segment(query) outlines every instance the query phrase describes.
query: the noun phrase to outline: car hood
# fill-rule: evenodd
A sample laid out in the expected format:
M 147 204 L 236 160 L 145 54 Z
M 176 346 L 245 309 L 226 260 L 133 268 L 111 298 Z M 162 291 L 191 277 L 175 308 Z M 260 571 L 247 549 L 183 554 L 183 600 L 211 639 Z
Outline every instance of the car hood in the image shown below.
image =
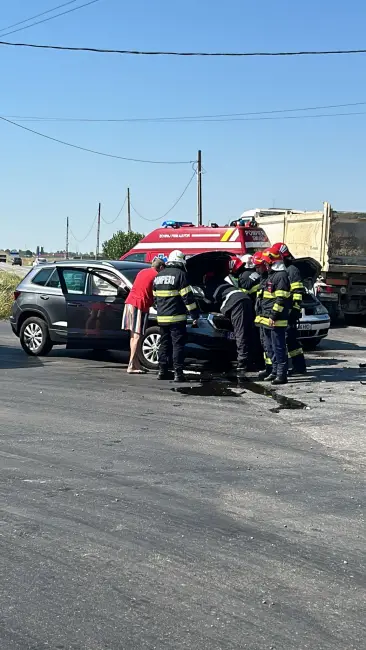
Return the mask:
M 292 263 L 299 271 L 304 281 L 310 280 L 313 285 L 319 276 L 321 272 L 321 265 L 314 258 L 308 257 L 298 258 L 292 261 Z
M 193 285 L 199 286 L 203 284 L 203 279 L 206 274 L 213 271 L 217 274 L 221 272 L 223 281 L 228 273 L 228 264 L 232 257 L 231 253 L 224 251 L 209 251 L 192 256 L 186 260 L 186 266 L 189 278 L 190 284 Z

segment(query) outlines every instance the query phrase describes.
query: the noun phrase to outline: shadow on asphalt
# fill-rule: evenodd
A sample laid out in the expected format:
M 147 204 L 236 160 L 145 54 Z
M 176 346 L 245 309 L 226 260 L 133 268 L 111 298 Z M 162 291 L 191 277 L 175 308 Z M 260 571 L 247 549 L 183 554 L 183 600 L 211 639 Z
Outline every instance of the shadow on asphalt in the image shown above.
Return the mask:
M 354 343 L 346 341 L 342 341 L 327 339 L 321 347 L 316 349 L 314 352 L 316 354 L 329 351 L 336 350 L 366 350 L 366 346 L 360 346 Z
M 310 373 L 313 381 L 319 382 L 323 381 L 335 383 L 344 382 L 357 382 L 366 381 L 366 374 L 365 369 L 355 368 L 345 368 L 340 367 L 336 368 L 332 367 L 325 367 L 323 368 L 310 368 Z
M 22 349 L 18 349 L 11 346 L 0 345 L 0 370 L 10 369 L 15 368 L 32 368 L 36 367 L 43 366 L 43 363 L 40 357 L 35 357 L 27 356 Z

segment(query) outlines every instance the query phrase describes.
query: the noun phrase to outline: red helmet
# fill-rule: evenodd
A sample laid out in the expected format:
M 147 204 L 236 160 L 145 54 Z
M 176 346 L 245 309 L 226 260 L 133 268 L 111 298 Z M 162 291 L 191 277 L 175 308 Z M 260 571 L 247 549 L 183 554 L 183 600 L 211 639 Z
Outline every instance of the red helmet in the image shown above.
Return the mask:
M 262 251 L 258 251 L 254 253 L 252 257 L 252 262 L 254 265 L 255 266 L 260 266 L 265 263 L 264 252 Z
M 281 255 L 277 253 L 272 251 L 272 249 L 268 249 L 262 252 L 263 259 L 266 265 L 270 266 L 275 262 L 281 261 L 282 259 Z
M 269 249 L 271 254 L 279 255 L 281 258 L 290 257 L 291 257 L 291 254 L 286 244 L 281 242 L 277 242 L 279 243 L 276 243 Z
M 230 260 L 229 264 L 230 272 L 234 275 L 240 271 L 241 267 L 245 264 L 241 258 L 237 256 L 236 256 Z

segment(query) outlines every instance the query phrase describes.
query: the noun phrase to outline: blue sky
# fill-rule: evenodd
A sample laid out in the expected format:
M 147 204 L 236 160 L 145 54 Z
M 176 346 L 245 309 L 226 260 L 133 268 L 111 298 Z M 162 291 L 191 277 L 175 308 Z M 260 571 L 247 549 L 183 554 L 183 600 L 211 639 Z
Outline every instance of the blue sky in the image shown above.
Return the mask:
M 247 59 L 168 58 L 81 54 L 1 47 L 1 115 L 27 115 L 105 118 L 177 116 L 262 111 L 366 101 L 365 82 L 366 55 Z M 117 123 L 26 123 L 40 132 L 90 148 L 130 157 L 166 160 L 193 160 L 201 147 L 205 172 L 203 190 L 204 221 L 223 222 L 247 209 L 259 206 L 282 206 L 317 210 L 326 199 L 338 209 L 366 209 L 365 186 L 366 115 L 296 120 L 239 121 L 216 123 Z M 102 0 L 91 6 L 8 37 L 4 40 L 127 49 L 219 50 L 256 51 L 365 48 L 366 3 L 361 0 L 309 0 L 302 2 L 291 0 L 151 0 Z M 190 165 L 168 166 L 138 164 L 98 157 L 50 142 L 0 122 L 1 156 L 0 248 L 43 245 L 48 249 L 64 248 L 65 217 L 69 215 L 73 234 L 81 240 L 88 231 L 100 200 L 106 221 L 116 217 L 129 185 L 134 206 L 144 216 L 153 220 L 166 211 L 182 191 L 192 172 Z M 1 7 L 0 28 L 59 4 L 56 0 L 13 0 Z M 194 182 L 170 218 L 194 220 L 197 211 Z M 102 241 L 127 224 L 125 210 L 115 225 L 102 224 Z M 133 214 L 133 228 L 146 233 L 160 224 L 147 222 Z M 91 250 L 95 247 L 95 230 L 79 248 Z M 366 111 L 366 105 L 338 111 Z

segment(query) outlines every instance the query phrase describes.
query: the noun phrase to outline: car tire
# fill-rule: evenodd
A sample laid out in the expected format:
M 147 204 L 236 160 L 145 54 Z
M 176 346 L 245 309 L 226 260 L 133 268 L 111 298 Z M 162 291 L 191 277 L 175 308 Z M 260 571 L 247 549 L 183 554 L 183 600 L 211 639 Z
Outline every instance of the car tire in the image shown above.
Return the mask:
M 158 349 L 160 341 L 160 328 L 157 326 L 152 326 L 147 329 L 141 339 L 138 352 L 138 358 L 142 366 L 151 370 L 158 370 Z
M 33 316 L 25 320 L 21 327 L 19 336 L 21 345 L 24 351 L 30 356 L 47 356 L 53 347 L 46 322 L 41 318 Z
M 307 351 L 310 351 L 315 350 L 320 343 L 322 339 L 322 337 L 315 337 L 315 338 L 308 340 L 304 340 L 300 341 L 303 349 Z

